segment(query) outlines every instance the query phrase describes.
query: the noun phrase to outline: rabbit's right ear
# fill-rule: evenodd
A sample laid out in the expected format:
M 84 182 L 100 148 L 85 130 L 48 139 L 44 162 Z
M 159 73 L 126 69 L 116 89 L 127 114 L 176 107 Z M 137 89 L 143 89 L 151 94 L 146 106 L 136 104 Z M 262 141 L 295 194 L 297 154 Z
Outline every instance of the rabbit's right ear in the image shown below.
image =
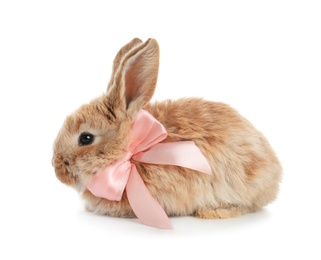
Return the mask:
M 112 71 L 111 78 L 108 84 L 107 89 L 108 90 L 114 81 L 115 74 L 117 71 L 120 65 L 122 60 L 128 52 L 134 48 L 136 46 L 143 43 L 139 38 L 134 38 L 134 39 L 122 47 L 118 52 L 114 59 Z
M 130 115 L 134 115 L 140 109 L 144 108 L 147 103 L 151 100 L 155 89 L 158 75 L 159 61 L 159 47 L 157 41 L 154 39 L 149 39 L 144 43 L 135 45 L 121 60 L 118 68 L 113 78 L 105 100 L 108 102 L 108 107 L 114 111 L 119 110 L 125 112 Z

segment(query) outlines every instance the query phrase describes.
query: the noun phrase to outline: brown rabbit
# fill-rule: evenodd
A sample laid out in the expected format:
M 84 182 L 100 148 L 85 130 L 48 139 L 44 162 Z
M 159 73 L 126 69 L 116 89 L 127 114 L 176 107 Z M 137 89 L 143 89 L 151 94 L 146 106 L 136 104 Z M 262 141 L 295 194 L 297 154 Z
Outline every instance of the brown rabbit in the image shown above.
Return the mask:
M 235 110 L 226 104 L 208 101 L 198 98 L 187 98 L 154 103 L 149 103 L 156 87 L 159 63 L 159 47 L 155 39 L 149 39 L 144 43 L 138 39 L 134 39 L 118 51 L 114 61 L 112 75 L 106 94 L 81 107 L 66 119 L 55 141 L 54 148 L 53 162 L 57 178 L 62 182 L 75 188 L 84 198 L 87 209 L 96 213 L 119 217 L 135 217 L 125 191 L 119 202 L 96 197 L 86 188 L 88 183 L 97 172 L 121 158 L 128 144 L 129 132 L 136 114 L 142 108 L 148 111 L 166 128 L 168 136 L 163 142 L 192 140 L 206 157 L 212 170 L 212 175 L 202 173 L 178 166 L 149 164 L 133 161 L 147 188 L 169 216 L 182 216 L 191 215 L 203 218 L 228 218 L 255 211 L 273 201 L 277 196 L 282 169 L 276 155 L 263 135 Z

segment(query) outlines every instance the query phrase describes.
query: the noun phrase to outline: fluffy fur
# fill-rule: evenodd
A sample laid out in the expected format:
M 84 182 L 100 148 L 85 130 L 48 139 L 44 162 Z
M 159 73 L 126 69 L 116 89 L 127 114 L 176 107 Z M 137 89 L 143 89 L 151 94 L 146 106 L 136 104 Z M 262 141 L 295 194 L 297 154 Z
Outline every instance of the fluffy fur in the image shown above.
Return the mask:
M 67 117 L 55 141 L 53 161 L 57 178 L 62 182 L 75 188 L 81 193 L 88 210 L 98 213 L 118 217 L 135 217 L 124 192 L 121 201 L 117 202 L 95 197 L 85 188 L 91 177 L 101 169 L 121 158 L 127 146 L 130 128 L 138 110 L 144 108 L 166 127 L 168 136 L 164 142 L 184 140 L 193 140 L 206 157 L 212 169 L 213 175 L 204 174 L 181 167 L 145 164 L 133 161 L 152 195 L 170 216 L 192 215 L 203 218 L 228 218 L 255 211 L 273 201 L 277 196 L 282 169 L 276 155 L 263 135 L 235 110 L 226 104 L 207 101 L 197 98 L 180 99 L 175 101 L 169 100 L 153 104 L 149 103 L 156 86 L 159 62 L 159 48 L 156 40 L 150 39 L 144 43 L 138 39 L 133 39 L 120 50 L 114 60 L 111 79 L 106 94 L 81 107 L 73 114 Z M 91 145 L 80 146 L 78 142 L 79 135 L 84 132 L 94 134 L 95 140 Z

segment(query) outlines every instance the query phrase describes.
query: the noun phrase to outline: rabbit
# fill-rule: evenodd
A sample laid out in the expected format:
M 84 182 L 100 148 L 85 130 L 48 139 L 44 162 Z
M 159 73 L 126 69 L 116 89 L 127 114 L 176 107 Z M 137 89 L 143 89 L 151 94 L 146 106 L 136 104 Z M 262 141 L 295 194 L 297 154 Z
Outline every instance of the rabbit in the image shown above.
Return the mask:
M 86 210 L 99 214 L 115 217 L 136 218 L 124 191 L 120 201 L 114 201 L 94 196 L 87 188 L 88 183 L 97 172 L 121 158 L 128 144 L 130 128 L 138 111 L 144 109 L 154 116 L 166 129 L 168 136 L 162 142 L 177 142 L 189 140 L 194 142 L 206 158 L 212 170 L 211 175 L 182 167 L 170 165 L 162 165 L 143 163 L 132 160 L 149 192 L 162 207 L 168 216 L 192 216 L 208 219 L 237 217 L 247 213 L 255 212 L 275 200 L 278 194 L 282 175 L 282 167 L 275 153 L 262 133 L 254 128 L 252 124 L 227 104 L 205 100 L 201 98 L 188 98 L 151 102 L 157 82 L 159 65 L 159 47 L 157 41 L 151 38 L 144 42 L 136 37 L 120 49 L 113 62 L 111 78 L 108 84 L 106 93 L 84 105 L 67 117 L 54 142 L 53 153 L 53 164 L 56 176 L 61 182 L 76 189 L 84 202 Z

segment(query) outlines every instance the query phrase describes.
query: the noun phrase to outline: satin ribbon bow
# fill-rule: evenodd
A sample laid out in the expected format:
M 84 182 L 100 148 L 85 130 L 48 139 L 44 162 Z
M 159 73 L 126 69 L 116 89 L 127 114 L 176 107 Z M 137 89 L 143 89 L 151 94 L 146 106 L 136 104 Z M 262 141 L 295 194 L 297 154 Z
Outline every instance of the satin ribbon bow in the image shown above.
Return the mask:
M 165 143 L 159 143 L 167 137 L 167 133 L 163 125 L 154 118 L 147 110 L 140 109 L 130 131 L 130 139 L 127 151 L 121 159 L 108 166 L 96 174 L 91 180 L 87 186 L 88 190 L 95 196 L 107 199 L 111 201 L 120 201 L 125 188 L 130 205 L 136 216 L 143 224 L 159 228 L 171 229 L 172 226 L 167 215 L 159 203 L 152 197 L 144 183 L 134 164 L 130 162 L 130 159 L 145 163 L 175 165 L 180 166 L 209 174 L 211 174 L 211 169 L 206 159 L 194 142 L 190 141 L 184 141 Z

